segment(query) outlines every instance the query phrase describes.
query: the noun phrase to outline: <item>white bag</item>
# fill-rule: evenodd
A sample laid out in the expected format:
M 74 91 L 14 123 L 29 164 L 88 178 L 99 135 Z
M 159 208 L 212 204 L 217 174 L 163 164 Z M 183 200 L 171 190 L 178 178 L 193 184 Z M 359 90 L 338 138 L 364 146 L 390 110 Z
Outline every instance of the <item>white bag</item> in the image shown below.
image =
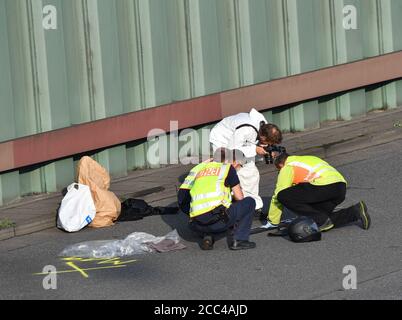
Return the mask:
M 58 214 L 57 223 L 57 227 L 68 232 L 75 232 L 80 230 L 92 222 L 96 213 L 96 209 L 91 194 L 90 188 L 86 185 L 74 183 L 67 187 L 67 193 L 61 203 Z

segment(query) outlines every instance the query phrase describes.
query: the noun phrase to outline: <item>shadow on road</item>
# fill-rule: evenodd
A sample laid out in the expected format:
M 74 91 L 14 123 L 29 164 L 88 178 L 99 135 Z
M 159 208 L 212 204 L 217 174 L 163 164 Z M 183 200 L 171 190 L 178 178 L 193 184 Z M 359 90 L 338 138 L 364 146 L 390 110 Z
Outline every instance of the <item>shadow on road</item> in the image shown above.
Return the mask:
M 192 231 L 189 226 L 189 216 L 184 213 L 180 210 L 179 210 L 178 214 L 170 215 L 162 215 L 161 217 L 163 222 L 170 226 L 172 229 L 176 229 L 180 236 L 182 238 L 186 241 L 201 244 L 202 237 L 198 234 Z M 179 186 L 183 183 L 188 174 L 188 171 L 178 177 Z M 220 234 L 215 234 L 214 237 L 215 241 L 218 241 L 226 237 L 226 233 L 222 233 Z M 173 202 L 168 205 L 170 207 L 178 207 L 177 202 Z
M 178 214 L 170 215 L 162 215 L 161 217 L 163 222 L 170 226 L 172 229 L 176 229 L 180 236 L 182 238 L 186 241 L 191 242 L 201 243 L 202 237 L 190 229 L 188 223 L 189 217 L 180 210 Z M 282 220 L 285 220 L 295 218 L 296 216 L 295 214 L 285 208 L 283 213 Z M 268 213 L 268 208 L 270 204 L 272 198 L 270 197 L 262 196 L 264 206 L 262 210 Z M 215 241 L 218 241 L 226 237 L 227 242 L 230 241 L 227 236 L 226 232 L 218 234 L 214 234 Z M 178 181 L 181 185 L 188 174 L 188 173 L 184 173 L 178 177 Z M 173 202 L 168 205 L 168 207 L 177 207 L 177 202 Z M 254 221 L 253 223 L 253 227 L 259 226 L 262 222 Z M 285 239 L 288 237 L 284 237 Z

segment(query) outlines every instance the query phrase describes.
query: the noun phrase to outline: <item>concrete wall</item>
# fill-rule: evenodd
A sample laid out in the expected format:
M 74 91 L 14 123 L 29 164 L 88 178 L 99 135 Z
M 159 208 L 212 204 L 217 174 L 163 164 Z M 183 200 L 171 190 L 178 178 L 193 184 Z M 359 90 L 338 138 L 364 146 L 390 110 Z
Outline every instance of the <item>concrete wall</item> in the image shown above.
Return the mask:
M 402 50 L 402 1 L 397 0 L 0 0 L 0 142 L 182 100 L 267 81 Z M 395 107 L 402 104 L 402 81 L 394 81 L 294 105 L 276 108 L 266 112 L 266 117 L 286 130 L 302 130 L 319 127 L 324 120 L 348 119 L 374 109 Z M 22 195 L 57 191 L 74 180 L 74 169 L 78 156 L 2 174 L 0 174 L 0 204 L 6 203 Z M 146 166 L 145 154 L 149 143 L 139 141 L 115 147 L 96 153 L 95 157 L 116 177 L 126 175 L 128 170 Z M 57 8 L 57 30 L 45 30 L 42 25 L 43 9 L 47 4 Z M 357 9 L 357 30 L 344 30 L 342 9 L 347 5 L 354 5 Z

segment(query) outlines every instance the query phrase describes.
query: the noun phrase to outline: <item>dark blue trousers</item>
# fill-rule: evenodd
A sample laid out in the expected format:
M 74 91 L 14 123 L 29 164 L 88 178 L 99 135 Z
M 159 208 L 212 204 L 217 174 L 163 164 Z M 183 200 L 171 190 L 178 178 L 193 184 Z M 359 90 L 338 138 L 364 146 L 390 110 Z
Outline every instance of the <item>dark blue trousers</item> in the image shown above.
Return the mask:
M 211 225 L 205 226 L 193 220 L 190 224 L 190 228 L 195 232 L 203 236 L 207 234 L 214 234 L 226 232 L 230 228 L 234 227 L 234 240 L 249 240 L 249 236 L 255 210 L 256 203 L 254 199 L 250 197 L 247 197 L 242 200 L 234 203 L 228 208 L 228 221 L 221 220 Z M 212 219 L 214 215 L 210 213 L 206 213 L 196 219 L 202 223 L 206 223 Z

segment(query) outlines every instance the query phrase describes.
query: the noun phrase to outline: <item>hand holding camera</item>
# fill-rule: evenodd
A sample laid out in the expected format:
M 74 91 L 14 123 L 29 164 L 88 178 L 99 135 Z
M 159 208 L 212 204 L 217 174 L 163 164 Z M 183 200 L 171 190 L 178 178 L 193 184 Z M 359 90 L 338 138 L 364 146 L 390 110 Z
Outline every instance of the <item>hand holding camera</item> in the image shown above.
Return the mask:
M 263 148 L 266 153 L 264 156 L 266 164 L 273 164 L 276 157 L 278 155 L 282 153 L 286 152 L 286 148 L 282 146 L 278 145 L 270 145 Z

